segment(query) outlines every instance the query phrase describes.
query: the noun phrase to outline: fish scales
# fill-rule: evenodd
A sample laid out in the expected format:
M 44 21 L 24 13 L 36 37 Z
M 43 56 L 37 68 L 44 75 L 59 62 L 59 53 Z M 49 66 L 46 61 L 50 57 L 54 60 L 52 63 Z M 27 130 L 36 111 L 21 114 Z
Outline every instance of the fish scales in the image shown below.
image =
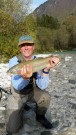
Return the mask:
M 49 60 L 54 56 L 50 55 L 52 56 L 49 56 L 45 58 L 39 58 L 32 60 L 26 61 L 18 64 L 14 66 L 7 71 L 8 74 L 18 74 L 18 72 L 23 66 L 28 64 L 33 66 L 33 73 L 38 71 L 46 67 L 49 62 Z

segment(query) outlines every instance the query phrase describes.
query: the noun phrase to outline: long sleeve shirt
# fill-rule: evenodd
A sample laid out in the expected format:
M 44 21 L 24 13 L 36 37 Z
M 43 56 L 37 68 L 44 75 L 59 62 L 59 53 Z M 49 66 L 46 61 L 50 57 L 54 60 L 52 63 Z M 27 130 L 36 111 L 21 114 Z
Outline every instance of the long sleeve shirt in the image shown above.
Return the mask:
M 23 89 L 24 88 L 29 84 L 30 80 L 31 79 L 27 80 L 22 78 L 22 76 L 18 75 L 13 75 L 11 79 L 13 86 L 15 89 L 16 90 L 18 91 Z M 47 76 L 41 76 L 37 71 L 37 75 L 36 84 L 41 90 L 45 90 L 47 87 L 49 83 L 49 77 L 48 73 Z M 19 63 L 18 60 L 19 59 L 15 56 L 9 60 L 9 68 L 10 68 Z M 31 59 L 34 59 L 34 55 L 33 58 Z

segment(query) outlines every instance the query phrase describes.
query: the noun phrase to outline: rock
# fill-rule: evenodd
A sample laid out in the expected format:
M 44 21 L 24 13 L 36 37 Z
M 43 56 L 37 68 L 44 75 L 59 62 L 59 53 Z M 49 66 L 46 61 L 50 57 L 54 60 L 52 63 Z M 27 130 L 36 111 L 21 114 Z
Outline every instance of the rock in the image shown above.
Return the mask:
M 76 80 L 71 80 L 70 78 L 69 83 L 74 84 L 76 84 Z
M 62 131 L 64 132 L 59 135 L 76 135 L 76 129 L 72 128 L 68 128 L 64 131 Z

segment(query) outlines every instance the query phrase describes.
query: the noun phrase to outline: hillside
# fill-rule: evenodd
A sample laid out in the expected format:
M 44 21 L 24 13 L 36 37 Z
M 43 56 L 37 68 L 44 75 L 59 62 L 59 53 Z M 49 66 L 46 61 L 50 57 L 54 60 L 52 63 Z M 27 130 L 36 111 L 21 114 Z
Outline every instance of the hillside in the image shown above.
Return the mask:
M 46 15 L 53 16 L 59 18 L 64 18 L 62 17 L 66 16 L 70 14 L 74 14 L 75 13 L 76 15 L 76 0 L 49 0 L 47 1 L 39 6 L 39 7 L 35 9 L 33 13 L 39 16 L 42 16 L 44 14 L 48 14 Z

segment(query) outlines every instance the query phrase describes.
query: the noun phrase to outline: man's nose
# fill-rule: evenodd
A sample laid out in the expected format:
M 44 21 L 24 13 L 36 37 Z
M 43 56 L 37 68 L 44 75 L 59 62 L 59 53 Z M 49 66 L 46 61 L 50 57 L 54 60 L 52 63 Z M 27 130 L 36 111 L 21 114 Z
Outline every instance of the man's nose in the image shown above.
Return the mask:
M 23 47 L 26 49 L 28 49 L 28 46 Z

